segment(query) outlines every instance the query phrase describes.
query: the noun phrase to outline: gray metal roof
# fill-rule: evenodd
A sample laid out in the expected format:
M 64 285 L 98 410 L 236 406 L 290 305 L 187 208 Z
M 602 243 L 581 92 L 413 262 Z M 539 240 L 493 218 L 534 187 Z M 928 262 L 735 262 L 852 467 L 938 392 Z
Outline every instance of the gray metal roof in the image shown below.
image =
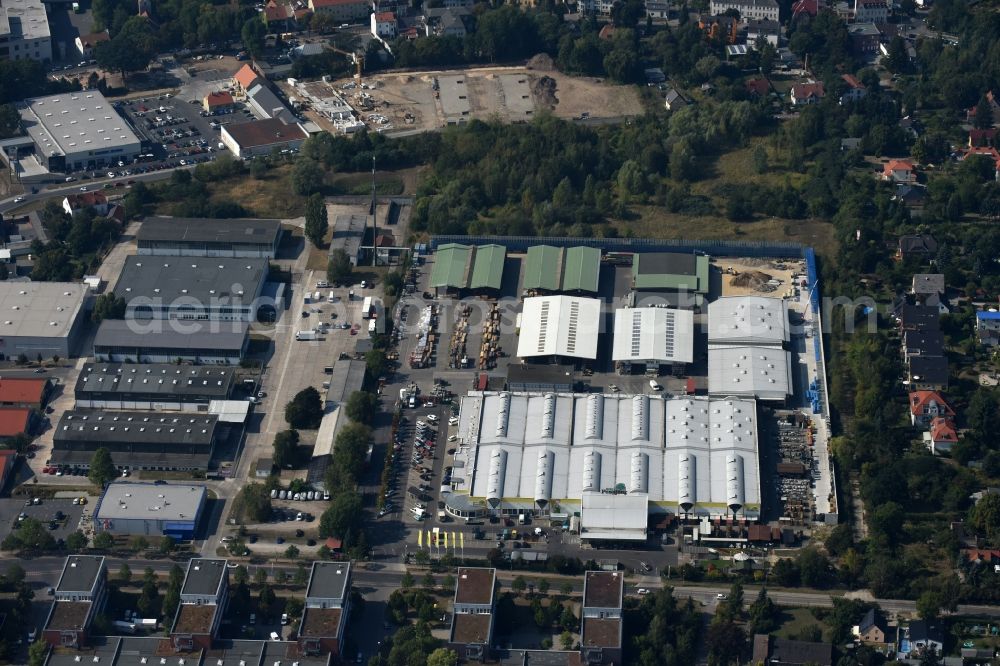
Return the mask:
M 779 348 L 759 346 L 711 347 L 708 351 L 708 393 L 714 396 L 726 396 L 755 397 L 762 400 L 775 401 L 782 401 L 792 392 L 791 363 L 790 353 Z
M 280 221 L 275 219 L 238 218 L 234 219 L 179 218 L 155 216 L 144 219 L 136 238 L 140 248 L 144 243 L 157 242 L 186 243 L 204 243 L 261 244 L 272 245 L 280 233 Z
M 66 558 L 61 576 L 56 588 L 57 592 L 90 592 L 93 588 L 96 581 L 103 567 L 104 561 L 104 556 L 72 555 Z
M 330 386 L 326 397 L 327 401 L 340 404 L 346 401 L 353 392 L 362 390 L 366 366 L 364 361 L 342 359 L 337 361 L 333 367 L 333 371 L 329 379 Z
M 2 281 L 0 285 L 0 338 L 17 337 L 35 337 L 54 338 L 68 335 L 79 315 L 88 293 L 88 287 L 81 283 L 49 282 L 20 282 Z
M 67 410 L 63 415 L 56 428 L 53 439 L 65 441 L 93 441 L 105 443 L 153 443 L 174 444 L 178 446 L 211 446 L 214 440 L 218 417 L 214 415 L 194 414 L 174 414 L 140 411 Z
M 206 305 L 213 303 L 248 303 L 259 294 L 268 274 L 268 260 L 260 258 L 247 258 L 235 259 L 225 258 L 132 256 L 126 259 L 114 293 L 130 303 L 136 299 L 148 299 L 168 304 L 176 302 Z
M 189 521 L 195 519 L 206 496 L 205 486 L 195 485 L 186 485 L 119 482 L 110 484 L 102 497 L 96 516 L 98 520 L 131 519 L 150 519 L 164 521 Z
M 307 599 L 345 599 L 349 591 L 348 587 L 350 578 L 351 562 L 327 562 L 317 561 L 313 563 L 306 595 Z
M 20 108 L 22 123 L 35 142 L 37 150 L 46 155 L 65 155 L 83 152 L 107 151 L 118 148 L 134 146 L 137 150 L 141 142 L 126 122 L 98 90 L 88 90 L 27 99 Z
M 613 350 L 612 357 L 614 361 L 652 361 L 689 363 L 693 361 L 694 317 L 691 310 L 646 307 L 619 309 L 615 311 Z
M 227 561 L 223 559 L 196 558 L 189 561 L 185 580 L 181 591 L 181 595 L 215 595 L 226 578 L 227 568 Z
M 87 363 L 79 374 L 74 393 L 79 397 L 89 394 L 118 394 L 122 396 L 141 394 L 169 397 L 206 396 L 210 398 L 224 399 L 229 396 L 235 376 L 235 368 L 214 366 L 181 366 L 174 364 L 93 363 Z
M 242 349 L 249 329 L 249 324 L 242 322 L 201 322 L 200 329 L 188 333 L 175 330 L 165 321 L 160 326 L 138 325 L 133 322 L 118 320 L 106 320 L 101 323 L 94 340 L 94 348 L 107 347 L 133 348 L 150 350 L 161 349 L 190 349 L 195 350 L 208 349 L 222 351 L 238 351 Z M 197 327 L 199 323 L 191 322 L 184 322 L 185 327 Z
M 766 345 L 779 347 L 790 339 L 788 308 L 788 302 L 780 298 L 753 296 L 731 296 L 718 299 L 708 305 L 708 337 L 710 345 Z

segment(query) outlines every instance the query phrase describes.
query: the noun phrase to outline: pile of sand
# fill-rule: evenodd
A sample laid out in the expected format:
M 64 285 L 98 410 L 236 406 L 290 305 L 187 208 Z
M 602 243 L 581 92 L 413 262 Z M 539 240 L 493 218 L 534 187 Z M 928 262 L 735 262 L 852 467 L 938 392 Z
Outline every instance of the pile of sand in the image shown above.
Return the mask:
M 554 109 L 559 101 L 555 94 L 557 85 L 555 80 L 548 76 L 543 76 L 531 82 L 531 89 L 538 106 L 550 109 Z
M 769 274 L 759 271 L 747 271 L 734 276 L 730 280 L 730 285 L 735 287 L 748 288 L 757 291 L 770 291 L 774 288 L 766 283 L 773 278 Z

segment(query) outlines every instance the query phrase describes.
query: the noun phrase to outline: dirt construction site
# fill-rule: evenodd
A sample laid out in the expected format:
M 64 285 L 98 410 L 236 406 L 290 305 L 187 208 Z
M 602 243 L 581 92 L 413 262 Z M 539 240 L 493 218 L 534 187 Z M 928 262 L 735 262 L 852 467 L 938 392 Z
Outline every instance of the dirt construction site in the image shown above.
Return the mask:
M 508 122 L 526 122 L 542 110 L 548 110 L 558 117 L 582 119 L 617 118 L 642 114 L 640 99 L 634 88 L 605 83 L 599 79 L 567 76 L 550 67 L 551 63 L 537 63 L 538 69 L 531 68 L 535 58 L 528 67 L 510 68 L 503 67 L 429 72 L 388 73 L 364 77 L 361 81 L 345 79 L 326 84 L 351 105 L 360 120 L 372 129 L 389 134 L 418 132 L 479 119 L 498 117 Z

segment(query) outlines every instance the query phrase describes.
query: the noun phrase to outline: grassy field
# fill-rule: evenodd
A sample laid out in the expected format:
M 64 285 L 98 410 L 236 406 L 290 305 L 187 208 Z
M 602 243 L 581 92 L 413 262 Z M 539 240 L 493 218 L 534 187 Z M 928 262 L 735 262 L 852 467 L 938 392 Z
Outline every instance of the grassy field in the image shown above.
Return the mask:
M 786 639 L 796 640 L 800 640 L 803 632 L 807 627 L 818 626 L 825 629 L 824 624 L 814 617 L 810 609 L 806 608 L 795 608 L 781 607 L 781 613 L 779 617 L 780 626 L 775 633 L 776 636 Z

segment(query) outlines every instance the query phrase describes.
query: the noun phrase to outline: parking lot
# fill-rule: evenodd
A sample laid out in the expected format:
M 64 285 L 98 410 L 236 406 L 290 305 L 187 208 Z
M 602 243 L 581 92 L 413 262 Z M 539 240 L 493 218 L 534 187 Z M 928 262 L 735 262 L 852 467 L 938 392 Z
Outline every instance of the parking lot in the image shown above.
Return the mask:
M 50 527 L 51 535 L 56 539 L 64 539 L 71 533 L 81 528 L 80 523 L 81 516 L 94 505 L 89 499 L 87 505 L 74 505 L 72 499 L 40 499 L 38 504 L 33 503 L 26 505 L 31 499 L 18 497 L 0 500 L 0 524 L 10 525 L 12 530 L 16 530 L 22 514 L 27 518 L 33 518 Z M 51 529 L 52 524 L 56 529 Z

